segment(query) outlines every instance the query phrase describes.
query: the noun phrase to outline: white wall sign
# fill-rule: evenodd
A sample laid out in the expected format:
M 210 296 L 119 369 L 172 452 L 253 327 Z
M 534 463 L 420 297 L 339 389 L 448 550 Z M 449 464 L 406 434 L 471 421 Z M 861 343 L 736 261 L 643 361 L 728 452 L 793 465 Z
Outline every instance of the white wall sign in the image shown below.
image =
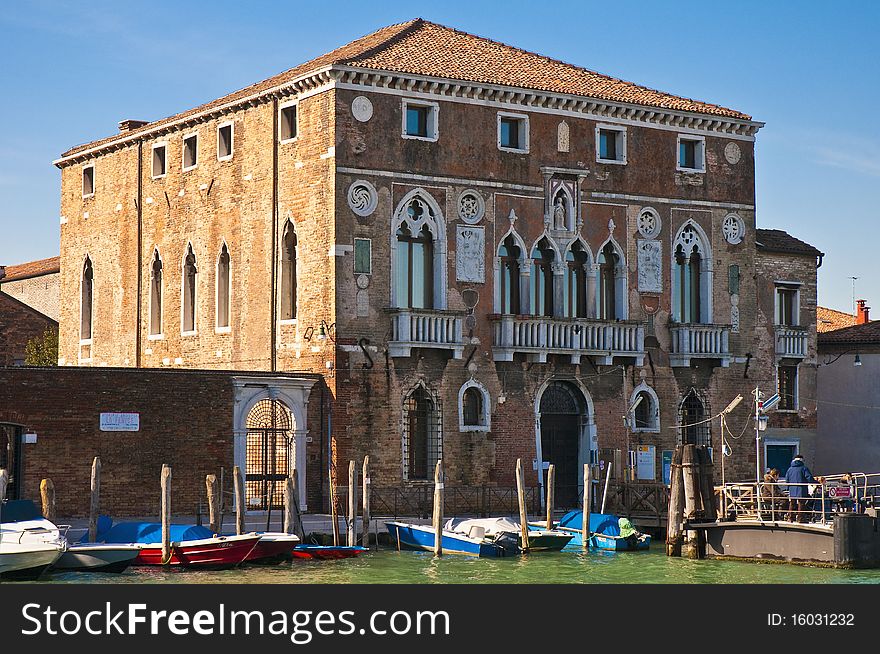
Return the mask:
M 100 413 L 100 430 L 107 432 L 134 432 L 139 431 L 139 413 Z
M 639 445 L 637 451 L 637 459 L 636 463 L 637 469 L 637 479 L 642 480 L 655 480 L 656 476 L 655 463 L 656 448 L 652 445 Z

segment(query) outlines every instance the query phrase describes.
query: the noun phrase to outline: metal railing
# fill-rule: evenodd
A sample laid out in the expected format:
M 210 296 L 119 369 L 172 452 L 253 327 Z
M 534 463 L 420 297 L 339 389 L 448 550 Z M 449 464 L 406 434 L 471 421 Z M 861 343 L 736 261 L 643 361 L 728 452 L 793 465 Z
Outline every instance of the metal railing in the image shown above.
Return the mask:
M 776 326 L 776 354 L 780 357 L 804 358 L 807 353 L 807 329 L 803 327 L 789 326 Z
M 545 357 L 547 353 L 571 355 L 577 357 L 582 355 L 613 356 L 629 356 L 644 355 L 644 328 L 642 323 L 539 316 L 501 315 L 494 318 L 494 347 L 496 360 L 511 360 L 514 352 L 530 353 Z
M 731 520 L 749 520 L 761 522 L 785 522 L 818 524 L 826 526 L 832 524 L 834 515 L 842 513 L 863 512 L 880 504 L 880 473 L 853 473 L 847 478 L 844 474 L 827 475 L 817 479 L 816 484 L 776 482 L 762 482 L 734 483 L 716 487 L 722 519 Z M 793 498 L 790 491 L 796 488 L 803 489 L 803 497 L 799 491 Z

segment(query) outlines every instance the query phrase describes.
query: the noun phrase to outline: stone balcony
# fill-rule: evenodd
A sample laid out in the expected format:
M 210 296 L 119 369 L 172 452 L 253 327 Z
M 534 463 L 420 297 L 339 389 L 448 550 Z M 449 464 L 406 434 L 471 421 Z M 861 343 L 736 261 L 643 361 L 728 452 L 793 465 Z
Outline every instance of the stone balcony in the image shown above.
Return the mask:
M 462 358 L 464 343 L 462 335 L 462 326 L 463 312 L 429 309 L 391 308 L 387 310 L 391 315 L 391 327 L 392 335 L 389 345 L 389 356 L 394 357 L 409 357 L 413 348 L 439 349 L 452 351 L 453 358 L 458 359 Z
M 722 367 L 729 367 L 731 356 L 729 344 L 730 325 L 700 324 L 671 324 L 670 329 L 671 338 L 670 359 L 670 365 L 674 367 L 690 367 L 692 359 L 719 359 Z
M 775 327 L 776 349 L 776 354 L 777 358 L 805 358 L 807 354 L 807 349 L 808 335 L 807 328 L 796 326 L 784 326 L 778 325 Z
M 560 354 L 569 356 L 572 363 L 578 364 L 583 356 L 592 357 L 597 364 L 610 365 L 614 357 L 634 357 L 637 365 L 642 365 L 645 356 L 644 341 L 644 328 L 641 322 L 605 321 L 590 319 L 496 314 L 490 317 L 494 324 L 493 357 L 495 361 L 512 361 L 515 353 L 525 353 L 530 361 L 546 362 L 548 354 Z

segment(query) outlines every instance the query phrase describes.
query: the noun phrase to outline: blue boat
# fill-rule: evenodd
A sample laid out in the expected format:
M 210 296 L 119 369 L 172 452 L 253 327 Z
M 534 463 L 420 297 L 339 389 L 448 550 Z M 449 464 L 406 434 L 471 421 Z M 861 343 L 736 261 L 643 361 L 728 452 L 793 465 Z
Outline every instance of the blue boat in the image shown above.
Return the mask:
M 633 551 L 650 549 L 651 535 L 639 533 L 627 538 L 621 536 L 619 517 L 612 514 L 590 513 L 590 534 L 589 547 L 599 549 L 613 551 Z M 583 531 L 582 522 L 584 513 L 580 510 L 574 510 L 564 515 L 554 527 L 555 530 L 574 535 L 568 547 L 583 547 Z M 529 529 L 540 529 L 546 527 L 546 523 L 530 523 Z
M 466 535 L 446 530 L 442 530 L 442 552 L 453 554 L 461 554 L 480 557 L 502 557 L 507 555 L 508 551 L 504 546 L 486 539 L 472 538 Z M 433 551 L 435 542 L 435 532 L 433 527 L 429 525 L 418 525 L 391 521 L 386 523 L 392 542 L 409 549 Z

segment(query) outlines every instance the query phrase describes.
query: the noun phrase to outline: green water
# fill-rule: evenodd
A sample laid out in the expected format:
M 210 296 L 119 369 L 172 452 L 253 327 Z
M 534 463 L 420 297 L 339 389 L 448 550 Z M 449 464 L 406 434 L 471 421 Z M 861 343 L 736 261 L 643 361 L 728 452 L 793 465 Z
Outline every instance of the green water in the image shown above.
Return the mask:
M 880 583 L 880 570 L 854 571 L 807 567 L 788 564 L 736 562 L 707 560 L 698 561 L 666 557 L 662 547 L 651 551 L 618 553 L 567 551 L 498 559 L 484 559 L 450 554 L 439 559 L 426 552 L 384 550 L 371 552 L 354 559 L 330 561 L 296 561 L 270 566 L 251 566 L 226 571 L 192 572 L 151 568 L 132 568 L 121 574 L 92 574 L 78 573 L 54 574 L 46 581 L 53 583 L 298 583 L 306 584 L 397 583 L 521 583 L 731 583 L 738 584 L 761 583 Z

